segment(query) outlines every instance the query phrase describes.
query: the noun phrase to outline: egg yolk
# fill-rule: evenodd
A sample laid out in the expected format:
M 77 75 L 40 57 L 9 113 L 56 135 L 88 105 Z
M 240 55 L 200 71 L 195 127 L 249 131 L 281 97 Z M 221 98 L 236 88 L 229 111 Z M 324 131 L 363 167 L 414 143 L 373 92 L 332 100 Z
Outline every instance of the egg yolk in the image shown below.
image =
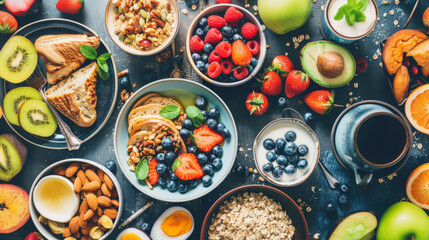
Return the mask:
M 137 234 L 133 233 L 127 233 L 123 235 L 120 239 L 121 240 L 142 240 Z
M 161 225 L 161 229 L 167 236 L 171 237 L 175 237 L 180 236 L 190 231 L 192 227 L 192 220 L 191 216 L 187 213 L 183 211 L 176 211 L 165 219 L 162 223 Z

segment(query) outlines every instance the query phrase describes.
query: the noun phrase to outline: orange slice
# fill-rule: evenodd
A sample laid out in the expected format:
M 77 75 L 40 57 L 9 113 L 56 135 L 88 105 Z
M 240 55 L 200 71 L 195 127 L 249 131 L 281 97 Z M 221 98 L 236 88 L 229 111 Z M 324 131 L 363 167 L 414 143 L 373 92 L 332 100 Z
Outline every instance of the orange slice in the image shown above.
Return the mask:
M 429 210 L 429 162 L 420 166 L 411 173 L 407 181 L 406 188 L 406 193 L 410 201 L 424 209 Z
M 406 116 L 411 125 L 418 131 L 429 135 L 429 83 L 421 86 L 416 89 L 409 95 L 405 104 L 405 110 Z

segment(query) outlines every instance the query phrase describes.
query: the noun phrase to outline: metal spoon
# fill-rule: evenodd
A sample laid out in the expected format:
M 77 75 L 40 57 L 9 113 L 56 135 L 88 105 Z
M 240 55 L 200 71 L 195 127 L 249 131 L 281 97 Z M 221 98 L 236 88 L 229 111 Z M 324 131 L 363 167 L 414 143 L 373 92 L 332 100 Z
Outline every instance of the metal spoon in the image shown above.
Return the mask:
M 178 67 L 176 63 L 173 59 L 174 67 L 174 68 L 171 74 L 170 73 L 170 78 L 184 78 L 185 75 L 184 74 Z M 173 58 L 174 58 L 175 55 L 176 57 L 175 48 L 175 41 L 173 38 L 172 45 Z
M 323 173 L 331 189 L 335 189 L 339 182 L 326 168 L 323 163 L 319 160 L 318 162 L 320 167 L 321 167 Z

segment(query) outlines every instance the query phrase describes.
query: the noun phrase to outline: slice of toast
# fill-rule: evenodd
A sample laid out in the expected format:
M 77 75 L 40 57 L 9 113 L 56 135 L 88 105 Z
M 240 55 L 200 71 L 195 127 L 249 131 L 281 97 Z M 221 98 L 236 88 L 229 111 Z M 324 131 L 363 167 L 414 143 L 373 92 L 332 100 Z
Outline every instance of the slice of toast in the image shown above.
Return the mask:
M 159 113 L 160 111 L 164 106 L 160 104 L 148 104 L 146 105 L 140 106 L 136 108 L 131 110 L 128 116 L 128 124 L 130 125 L 133 121 L 135 119 L 142 116 L 151 115 L 158 115 L 159 117 Z
M 160 94 L 156 93 L 149 93 L 147 94 L 142 97 L 134 104 L 132 109 L 134 109 L 140 106 L 144 105 L 145 102 L 150 98 L 156 96 L 160 96 Z
M 80 69 L 62 81 L 50 88 L 45 93 L 48 101 L 59 111 L 78 125 L 82 127 L 90 127 L 95 121 L 97 116 L 96 109 L 97 98 L 96 93 L 96 87 L 98 68 L 96 62 L 92 62 L 92 63 L 83 68 Z
M 149 98 L 144 102 L 144 105 L 149 104 L 153 104 L 155 103 L 160 104 L 164 106 L 172 104 L 172 105 L 176 105 L 180 107 L 181 111 L 183 111 L 183 108 L 180 103 L 179 103 L 175 100 L 171 98 L 164 97 L 158 96 L 154 96 Z

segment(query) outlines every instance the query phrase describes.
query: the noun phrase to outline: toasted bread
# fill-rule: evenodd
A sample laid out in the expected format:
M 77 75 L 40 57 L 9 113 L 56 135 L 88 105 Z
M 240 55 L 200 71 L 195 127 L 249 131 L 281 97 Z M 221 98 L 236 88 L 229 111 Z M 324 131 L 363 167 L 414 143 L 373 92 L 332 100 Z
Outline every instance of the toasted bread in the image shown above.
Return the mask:
M 142 97 L 133 105 L 132 109 L 134 109 L 140 106 L 144 105 L 145 102 L 150 98 L 156 96 L 160 96 L 160 94 L 156 93 L 149 93 L 147 94 Z
M 93 62 L 85 67 L 78 70 L 64 80 L 50 88 L 46 92 L 46 97 L 49 102 L 50 103 L 65 116 L 69 118 L 79 126 L 84 127 L 90 127 L 95 121 L 97 116 L 96 109 L 97 100 L 96 91 L 96 87 L 98 68 L 96 62 Z
M 151 115 L 158 115 L 159 117 L 159 113 L 160 111 L 164 106 L 160 104 L 148 104 L 146 105 L 140 106 L 136 108 L 131 110 L 128 116 L 128 122 L 129 126 L 130 124 L 134 119 L 142 116 Z
M 183 111 L 183 108 L 180 103 L 179 103 L 175 100 L 171 98 L 164 97 L 158 96 L 154 96 L 149 98 L 144 102 L 144 105 L 149 104 L 153 104 L 155 103 L 163 105 L 163 106 L 173 104 L 171 105 L 176 105 L 180 107 L 181 111 Z

